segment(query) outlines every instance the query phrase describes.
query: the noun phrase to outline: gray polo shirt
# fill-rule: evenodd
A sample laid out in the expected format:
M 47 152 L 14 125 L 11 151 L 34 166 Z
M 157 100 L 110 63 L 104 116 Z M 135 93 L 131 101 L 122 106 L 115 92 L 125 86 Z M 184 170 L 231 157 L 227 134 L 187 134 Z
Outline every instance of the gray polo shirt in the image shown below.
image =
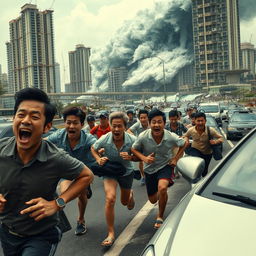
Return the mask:
M 63 150 L 58 148 L 50 142 L 43 140 L 34 158 L 28 163 L 25 166 L 17 154 L 15 137 L 5 138 L 0 140 L 0 191 L 5 197 L 7 201 L 3 213 L 0 214 L 0 218 L 1 222 L 8 226 L 14 232 L 27 236 L 39 234 L 56 225 L 57 223 L 57 218 L 56 214 L 43 219 L 37 222 L 27 214 L 21 216 L 20 211 L 28 207 L 25 203 L 31 199 L 41 197 L 49 201 L 54 199 L 56 194 L 56 188 L 58 183 L 61 178 L 72 180 L 78 177 L 80 173 L 84 168 L 84 164 L 78 160 L 70 156 Z
M 143 127 L 140 121 L 138 121 L 128 129 L 132 130 L 130 131 L 136 136 L 140 136 L 138 135 L 149 128 L 150 127 L 145 128 Z
M 167 165 L 170 159 L 174 157 L 173 154 L 173 147 L 181 147 L 185 144 L 185 140 L 179 137 L 179 136 L 164 129 L 164 134 L 162 140 L 160 144 L 157 144 L 152 136 L 152 134 L 151 129 L 149 129 L 141 133 L 132 147 L 140 152 L 144 155 L 147 156 L 152 153 L 155 153 L 155 162 L 151 164 L 148 164 L 144 163 L 144 172 L 151 174 L 155 173 Z
M 100 148 L 104 148 L 105 152 L 104 156 L 109 157 L 107 158 L 111 161 L 115 161 L 121 163 L 125 168 L 126 166 L 126 173 L 122 176 L 130 175 L 133 171 L 133 166 L 132 162 L 127 160 L 123 160 L 121 156 L 120 157 L 120 152 L 127 152 L 131 155 L 131 148 L 136 139 L 136 137 L 126 132 L 125 131 L 124 139 L 124 143 L 120 150 L 119 151 L 113 141 L 113 137 L 112 132 L 109 132 L 98 139 L 93 146 L 95 150 L 99 150 Z

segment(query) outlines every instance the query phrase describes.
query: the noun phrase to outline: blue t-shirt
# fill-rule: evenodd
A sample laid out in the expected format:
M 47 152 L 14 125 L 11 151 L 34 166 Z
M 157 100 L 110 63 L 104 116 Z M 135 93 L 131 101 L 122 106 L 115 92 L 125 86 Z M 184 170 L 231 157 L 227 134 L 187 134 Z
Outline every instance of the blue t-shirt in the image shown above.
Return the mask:
M 70 146 L 67 135 L 67 132 L 65 128 L 58 130 L 52 134 L 48 137 L 48 140 L 53 143 L 58 147 L 63 149 L 67 152 L 73 157 L 81 161 L 90 168 L 90 167 L 95 161 L 94 157 L 92 156 L 90 148 L 95 143 L 96 139 L 93 135 L 87 133 L 83 130 L 81 130 L 80 139 L 79 143 L 72 149 Z

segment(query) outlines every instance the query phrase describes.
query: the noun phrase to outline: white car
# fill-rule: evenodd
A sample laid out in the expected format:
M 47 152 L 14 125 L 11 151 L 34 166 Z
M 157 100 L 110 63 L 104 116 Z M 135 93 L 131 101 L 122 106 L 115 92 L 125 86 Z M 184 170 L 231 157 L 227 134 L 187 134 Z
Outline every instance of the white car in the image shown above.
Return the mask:
M 256 256 L 256 244 L 254 240 L 256 236 L 256 151 L 255 143 L 256 139 L 256 127 L 234 147 L 234 148 L 218 165 L 215 169 L 202 180 L 197 183 L 193 188 L 180 202 L 169 215 L 162 226 L 156 233 L 143 251 L 142 256 L 232 256 Z M 189 181 L 193 184 L 200 178 L 204 163 L 203 159 L 192 157 L 184 157 L 179 160 L 177 166 L 179 172 Z
M 206 114 L 212 115 L 215 119 L 216 121 L 219 126 L 222 126 L 222 116 L 223 110 L 221 110 L 220 105 L 218 102 L 214 102 L 210 103 L 200 103 L 199 108 L 198 106 L 198 111 L 201 111 L 205 113 Z

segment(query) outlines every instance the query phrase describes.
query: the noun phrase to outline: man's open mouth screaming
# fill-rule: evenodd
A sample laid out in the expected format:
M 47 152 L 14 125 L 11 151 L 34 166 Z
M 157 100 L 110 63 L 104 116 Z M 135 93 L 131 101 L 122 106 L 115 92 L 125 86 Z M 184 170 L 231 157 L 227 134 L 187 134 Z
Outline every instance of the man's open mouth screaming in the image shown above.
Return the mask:
M 19 138 L 22 143 L 26 143 L 29 142 L 30 139 L 32 135 L 32 131 L 31 131 L 27 129 L 20 129 L 19 132 Z

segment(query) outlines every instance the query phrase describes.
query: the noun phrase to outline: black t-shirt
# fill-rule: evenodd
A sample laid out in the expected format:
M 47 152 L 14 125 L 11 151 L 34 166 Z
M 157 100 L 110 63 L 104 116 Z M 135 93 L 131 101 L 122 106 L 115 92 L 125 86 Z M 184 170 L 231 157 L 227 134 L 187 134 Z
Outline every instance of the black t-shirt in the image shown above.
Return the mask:
M 17 154 L 15 137 L 10 138 L 5 138 L 0 140 L 0 193 L 3 194 L 7 201 L 3 213 L 0 214 L 0 218 L 1 222 L 8 226 L 12 231 L 26 236 L 38 234 L 56 225 L 57 223 L 57 218 L 56 214 L 45 218 L 37 222 L 27 214 L 21 216 L 20 211 L 28 207 L 30 207 L 24 203 L 32 199 L 41 197 L 49 201 L 54 199 L 56 194 L 56 188 L 58 183 L 61 178 L 72 180 L 78 177 L 80 173 L 84 168 L 84 164 L 78 160 L 70 156 L 63 150 L 58 148 L 50 142 L 43 140 L 41 145 L 36 155 L 28 164 L 24 165 Z

